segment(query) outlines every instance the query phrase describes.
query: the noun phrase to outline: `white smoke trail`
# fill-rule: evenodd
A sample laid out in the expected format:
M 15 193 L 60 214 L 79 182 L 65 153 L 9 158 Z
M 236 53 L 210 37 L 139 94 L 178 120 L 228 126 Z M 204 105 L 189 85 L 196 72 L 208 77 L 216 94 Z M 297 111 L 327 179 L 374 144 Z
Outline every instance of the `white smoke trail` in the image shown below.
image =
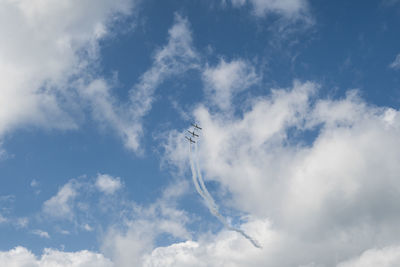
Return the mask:
M 197 179 L 196 172 L 193 160 L 191 145 L 189 142 L 189 148 L 190 154 L 189 152 L 190 158 L 190 162 L 192 174 L 192 179 L 194 184 L 197 191 L 202 197 L 205 201 L 207 198 L 204 194 L 199 184 Z
M 262 248 L 260 244 L 255 240 L 248 235 L 242 230 L 234 227 L 230 225 L 226 219 L 218 212 L 218 207 L 206 187 L 200 170 L 197 158 L 197 144 L 195 144 L 195 161 L 193 161 L 192 149 L 191 148 L 191 143 L 189 143 L 190 149 L 190 161 L 192 174 L 192 178 L 195 185 L 197 191 L 206 203 L 211 213 L 228 229 L 236 232 L 240 234 L 245 238 L 251 242 L 254 246 L 258 248 Z
M 206 187 L 199 167 L 197 155 L 197 143 L 194 144 L 195 148 L 195 168 L 197 171 L 197 177 L 200 184 L 200 186 L 205 195 L 210 206 L 214 207 L 213 208 L 212 210 L 217 214 L 219 214 L 218 207 Z

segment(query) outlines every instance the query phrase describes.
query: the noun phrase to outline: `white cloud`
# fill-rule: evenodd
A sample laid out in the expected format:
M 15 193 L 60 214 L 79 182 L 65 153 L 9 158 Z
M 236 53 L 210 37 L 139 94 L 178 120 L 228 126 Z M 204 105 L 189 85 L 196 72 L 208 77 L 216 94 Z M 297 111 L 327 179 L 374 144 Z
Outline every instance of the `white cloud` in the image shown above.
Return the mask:
M 2 145 L 2 143 L 0 143 L 0 161 L 6 159 L 8 155 L 6 151 L 6 150 L 1 147 Z
M 67 230 L 60 230 L 59 232 L 64 235 L 70 235 L 70 232 Z
M 264 252 L 258 256 L 243 254 L 233 241 L 222 242 L 218 235 L 206 242 L 189 243 L 189 248 L 182 244 L 158 250 L 155 256 L 171 258 L 170 255 L 186 255 L 185 259 L 196 259 L 200 266 L 204 261 L 206 266 L 222 265 L 231 266 L 333 266 L 338 262 L 347 260 L 376 245 L 389 246 L 397 242 L 400 208 L 394 204 L 399 202 L 400 184 L 398 180 L 400 153 L 399 148 L 400 122 L 399 111 L 392 108 L 370 106 L 358 96 L 356 91 L 351 91 L 342 99 L 317 99 L 316 92 L 319 86 L 310 82 L 303 83 L 295 82 L 291 89 L 273 89 L 271 95 L 248 100 L 251 105 L 235 110 L 241 115 L 234 118 L 230 112 L 212 111 L 201 105 L 194 110 L 194 117 L 203 128 L 202 136 L 199 141 L 199 156 L 205 180 L 219 182 L 221 202 L 228 207 L 248 214 L 253 218 L 248 225 L 252 223 L 261 225 L 266 221 L 270 222 L 265 233 L 251 235 L 260 240 Z M 187 161 L 187 147 L 178 145 L 179 134 L 172 134 L 170 143 L 167 147 L 168 162 L 174 162 L 183 169 Z M 215 242 L 215 246 L 224 247 L 219 257 L 206 259 L 204 250 Z M 264 244 L 274 235 L 273 246 Z M 178 267 L 186 264 L 170 260 Z M 180 246 L 184 247 L 181 251 L 173 252 Z M 158 258 L 156 262 L 165 260 Z M 244 255 L 241 259 L 237 254 Z
M 192 46 L 192 39 L 188 21 L 180 16 L 176 15 L 174 24 L 169 30 L 169 34 L 168 43 L 157 51 L 154 56 L 152 66 L 141 76 L 140 80 L 129 92 L 129 103 L 121 104 L 113 97 L 110 91 L 110 85 L 105 81 L 101 79 L 95 80 L 82 90 L 82 96 L 90 101 L 93 111 L 94 118 L 106 125 L 110 125 L 122 138 L 126 147 L 136 151 L 140 150 L 139 140 L 143 131 L 142 126 L 142 119 L 148 112 L 151 108 L 154 99 L 153 95 L 157 87 L 164 81 L 172 76 L 182 74 L 190 69 L 198 68 L 199 61 L 199 57 Z
M 93 231 L 93 228 L 88 224 L 84 224 L 83 227 L 84 230 L 89 232 Z
M 2 73 L 0 99 L 0 138 L 5 134 L 15 129 L 26 125 L 43 127 L 49 129 L 73 129 L 77 127 L 74 117 L 70 111 L 76 109 L 74 89 L 70 85 L 72 80 L 83 77 L 88 74 L 88 69 L 98 59 L 98 41 L 108 34 L 108 25 L 123 14 L 129 14 L 134 2 L 130 0 L 95 0 L 81 1 L 77 0 L 67 1 L 33 0 L 24 0 L 18 1 L 6 0 L 0 2 L 0 30 L 3 41 L 0 45 L 0 72 Z
M 85 250 L 74 252 L 66 252 L 53 249 L 45 249 L 42 255 L 36 256 L 24 247 L 17 247 L 8 251 L 0 251 L 0 264 L 7 266 L 33 266 L 37 267 L 56 266 L 64 267 L 116 266 L 120 267 L 141 266 L 145 254 L 151 252 L 155 245 L 157 237 L 167 234 L 172 238 L 180 240 L 186 240 L 191 238 L 191 234 L 184 226 L 190 221 L 187 213 L 177 208 L 177 199 L 187 192 L 187 183 L 183 181 L 171 185 L 164 190 L 161 197 L 153 203 L 143 206 L 122 199 L 114 204 L 113 211 L 118 222 L 107 230 L 103 237 L 102 249 L 105 253 L 101 254 Z M 50 216 L 55 216 L 59 218 L 68 218 L 73 211 L 73 201 L 78 201 L 77 197 L 81 195 L 82 190 L 78 191 L 84 184 L 75 185 L 76 180 L 71 180 L 62 187 L 56 195 L 46 202 L 43 208 Z M 37 229 L 30 232 L 43 238 L 51 238 L 47 232 Z M 93 227 L 84 222 L 81 226 L 87 231 L 92 231 Z M 57 205 L 63 211 L 56 214 L 54 210 Z M 71 234 L 66 230 L 58 230 L 62 234 Z M 86 188 L 91 188 L 90 183 Z M 109 255 L 109 259 L 103 255 Z
M 154 249 L 150 255 L 146 255 L 145 257 L 143 266 L 149 267 L 152 266 L 178 266 L 176 267 L 185 266 L 206 266 L 206 263 L 201 263 L 197 257 L 193 253 L 199 246 L 198 242 L 190 241 L 185 242 L 173 244 L 167 247 L 161 247 Z
M 269 229 L 269 222 L 263 221 L 249 223 L 245 225 L 246 231 L 253 235 L 257 235 L 259 239 L 264 245 L 264 249 L 259 249 L 252 246 L 241 236 L 237 233 L 230 231 L 223 230 L 215 235 L 205 235 L 200 237 L 198 241 L 189 241 L 173 244 L 169 246 L 156 248 L 145 256 L 143 266 L 147 267 L 156 266 L 174 266 L 178 267 L 191 266 L 230 266 L 234 267 L 243 266 L 290 266 L 288 265 L 277 264 L 274 260 L 266 261 L 269 258 L 274 258 L 274 255 L 277 251 L 276 247 L 281 245 L 281 241 L 278 236 Z
M 107 196 L 112 195 L 123 187 L 123 183 L 119 177 L 113 177 L 107 174 L 99 174 L 95 179 L 87 179 L 86 175 L 75 179 L 71 179 L 65 184 L 59 188 L 58 192 L 43 203 L 42 208 L 42 214 L 49 218 L 60 220 L 59 223 L 72 223 L 76 231 L 78 225 L 80 230 L 89 231 L 93 231 L 100 222 L 93 219 L 100 214 L 96 212 L 105 213 L 110 216 L 119 216 L 119 212 L 125 208 L 124 201 L 118 195 L 114 198 L 104 197 L 103 193 Z M 67 227 L 64 224 L 63 228 Z
M 198 233 L 193 237 L 187 226 L 190 221 L 189 215 L 178 207 L 177 200 L 188 190 L 186 182 L 167 188 L 160 199 L 153 204 L 142 206 L 134 203 L 121 201 L 121 207 L 114 211 L 121 216 L 122 225 L 118 222 L 107 230 L 101 245 L 102 254 L 96 254 L 110 264 L 121 267 L 132 266 L 304 266 L 313 267 L 358 264 L 374 259 L 379 263 L 386 264 L 382 259 L 387 258 L 390 264 L 397 261 L 396 252 L 387 252 L 386 248 L 377 252 L 372 249 L 377 243 L 384 247 L 396 244 L 400 218 L 397 205 L 400 188 L 398 180 L 400 152 L 395 149 L 399 146 L 400 117 L 397 109 L 369 106 L 353 91 L 341 99 L 317 99 L 318 85 L 310 82 L 305 83 L 295 82 L 290 89 L 273 89 L 270 96 L 251 99 L 248 106 L 239 110 L 240 116 L 234 118 L 230 112 L 208 110 L 204 105 L 194 109 L 194 116 L 204 128 L 199 144 L 199 159 L 205 178 L 220 183 L 216 189 L 223 206 L 250 216 L 241 218 L 242 223 L 239 227 L 258 240 L 264 248 L 258 249 L 237 233 L 224 229 L 215 233 Z M 61 207 L 69 201 L 74 201 L 78 187 L 69 182 L 51 199 Z M 168 160 L 177 164 L 186 164 L 185 154 L 187 150 L 186 145 L 175 147 L 177 156 Z M 174 241 L 170 246 L 156 247 L 157 237 L 167 234 Z M 170 156 L 178 134 L 171 134 Z
M 373 248 L 375 249 L 370 249 L 362 253 L 360 257 L 349 260 L 345 262 L 339 264 L 338 267 L 372 267 L 376 266 L 385 267 L 394 267 L 400 265 L 400 247 L 396 246 L 392 246 L 390 247 L 386 247 L 381 249 Z
M 5 78 L 0 83 L 2 90 L 0 94 L 0 143 L 3 136 L 22 126 L 37 126 L 48 129 L 76 129 L 84 116 L 84 111 L 88 106 L 94 118 L 104 126 L 112 128 L 122 139 L 126 147 L 138 152 L 140 147 L 139 140 L 143 132 L 142 119 L 151 108 L 155 89 L 164 81 L 172 76 L 181 74 L 190 69 L 197 68 L 199 64 L 199 58 L 192 46 L 192 39 L 188 21 L 177 14 L 174 24 L 169 31 L 168 43 L 155 52 L 152 66 L 141 77 L 136 85 L 130 90 L 128 103 L 122 103 L 114 96 L 111 90 L 112 85 L 103 78 L 95 75 L 93 70 L 99 59 L 99 41 L 109 34 L 108 29 L 114 21 L 131 13 L 136 0 L 111 0 L 65 1 L 56 5 L 49 0 L 15 1 L 7 0 L 0 3 L 0 31 L 8 41 L 0 43 L 0 70 Z M 0 157 L 6 155 L 4 150 L 0 148 Z M 64 16 L 64 14 L 75 14 L 70 16 Z
M 49 239 L 50 238 L 50 234 L 49 236 L 48 232 L 38 229 L 34 230 L 33 229 L 32 233 L 40 237 Z
M 395 69 L 396 69 L 396 70 L 400 68 L 400 54 L 398 54 L 394 60 L 389 66 L 390 68 Z
M 381 1 L 384 5 L 389 6 L 396 5 L 399 1 L 400 0 L 383 0 Z
M 20 228 L 25 228 L 27 227 L 29 223 L 29 219 L 26 217 L 20 217 L 22 218 L 18 218 L 16 221 L 16 226 Z
M 7 218 L 6 218 L 2 215 L 0 213 L 0 224 L 4 223 L 8 221 Z
M 111 92 L 111 86 L 103 79 L 98 79 L 91 82 L 91 83 L 81 90 L 81 95 L 83 98 L 88 100 L 91 106 L 93 118 L 102 124 L 102 126 L 110 127 L 120 136 L 124 143 L 129 149 L 138 150 L 139 148 L 139 136 L 142 130 L 140 122 L 131 114 L 130 107 L 124 108 L 114 97 Z
M 8 251 L 0 252 L 0 261 L 3 266 L 18 267 L 50 267 L 48 266 L 57 267 L 113 267 L 115 266 L 111 261 L 100 254 L 84 250 L 76 252 L 65 252 L 52 249 L 45 249 L 42 255 L 39 259 L 31 252 L 25 248 L 20 246 Z
M 192 36 L 188 20 L 177 14 L 175 16 L 175 23 L 169 30 L 169 36 L 168 43 L 155 54 L 152 67 L 142 75 L 140 81 L 131 92 L 131 100 L 135 108 L 134 115 L 139 118 L 146 114 L 151 107 L 153 100 L 153 93 L 157 86 L 170 76 L 182 74 L 187 70 L 199 67 L 199 56 L 192 46 Z
M 44 266 L 58 266 L 63 267 L 63 266 L 86 267 L 111 267 L 115 266 L 109 259 L 105 258 L 102 254 L 96 253 L 90 251 L 84 250 L 76 252 L 65 252 L 52 249 L 45 249 L 44 253 L 41 258 L 39 262 L 39 266 L 43 265 Z
M 203 80 L 206 85 L 206 91 L 213 103 L 221 109 L 225 110 L 230 109 L 230 105 L 234 96 L 238 93 L 245 90 L 259 81 L 260 77 L 256 74 L 255 69 L 251 64 L 242 60 L 234 60 L 230 62 L 226 62 L 222 59 L 216 67 L 206 67 L 203 73 Z
M 252 5 L 254 13 L 258 16 L 265 16 L 271 13 L 276 13 L 290 19 L 295 19 L 305 15 L 308 11 L 308 0 L 231 0 L 232 5 L 238 7 L 242 6 L 248 3 Z
M 104 238 L 102 246 L 102 250 L 118 267 L 142 266 L 144 255 L 152 250 L 155 246 L 156 238 L 162 234 L 167 234 L 175 239 L 190 239 L 191 235 L 185 226 L 189 219 L 187 213 L 177 208 L 177 198 L 187 191 L 187 182 L 180 183 L 171 185 L 164 190 L 162 197 L 151 204 L 147 206 L 141 206 L 133 203 L 132 207 L 123 211 L 125 216 L 123 225 L 116 224 L 109 228 Z
M 35 179 L 33 179 L 30 184 L 30 185 L 34 191 L 36 195 L 40 194 L 41 190 L 39 189 L 39 185 L 40 185 L 38 181 Z
M 13 204 L 15 201 L 15 195 L 0 195 L 0 224 L 7 223 L 9 223 L 13 221 L 12 214 L 13 208 Z
M 115 178 L 107 174 L 99 174 L 98 176 L 95 184 L 98 190 L 106 194 L 112 194 L 114 193 L 122 187 L 122 184 L 119 177 L 117 177 Z
M 21 247 L 17 247 L 13 249 L 8 251 L 3 252 L 2 250 L 0 253 L 0 262 L 5 266 L 26 267 L 38 267 L 39 265 L 37 264 L 35 256 L 29 251 L 25 248 Z
M 187 190 L 188 185 L 186 181 L 177 182 L 164 189 L 162 196 L 153 203 L 146 205 L 140 205 L 116 194 L 116 199 L 108 199 L 103 203 L 96 205 L 84 202 L 91 193 L 94 188 L 101 189 L 111 193 L 111 185 L 118 180 L 108 175 L 100 174 L 94 182 L 88 182 L 72 179 L 59 189 L 58 193 L 43 204 L 43 210 L 46 215 L 56 218 L 70 220 L 75 226 L 79 225 L 83 231 L 93 231 L 98 228 L 95 222 L 89 223 L 87 219 L 100 214 L 105 214 L 112 219 L 113 224 L 108 226 L 102 237 L 103 239 L 101 247 L 104 255 L 111 259 L 115 265 L 121 267 L 142 264 L 144 254 L 149 252 L 155 247 L 157 239 L 160 235 L 166 235 L 175 240 L 186 240 L 191 238 L 191 233 L 185 226 L 190 220 L 188 214 L 177 207 L 177 201 Z M 33 233 L 46 238 L 46 233 L 36 229 Z M 83 209 L 78 209 L 81 203 L 88 205 Z M 57 230 L 63 234 L 69 234 L 68 230 Z M 122 182 L 118 179 L 119 185 L 122 186 Z M 117 189 L 112 186 L 113 191 Z M 99 223 L 100 227 L 105 226 Z
M 367 179 L 363 174 L 366 162 L 374 163 L 376 158 L 366 151 L 381 155 L 382 165 L 380 172 L 389 179 L 393 174 L 392 158 L 399 158 L 398 152 L 389 148 L 397 143 L 396 135 L 398 131 L 396 115 L 393 119 L 392 126 L 388 125 L 384 120 L 387 109 L 370 108 L 354 94 L 350 94 L 346 99 L 338 101 L 320 100 L 313 107 L 310 103 L 312 94 L 316 89 L 314 83 L 294 84 L 294 89 L 289 91 L 275 90 L 270 98 L 256 100 L 248 111 L 243 114 L 243 118 L 233 120 L 226 120 L 223 114 L 211 114 L 204 108 L 197 109 L 195 115 L 204 128 L 201 141 L 204 169 L 210 179 L 215 179 L 237 194 L 238 204 L 247 211 L 265 217 L 272 209 L 284 211 L 291 207 L 295 210 L 303 212 L 314 212 L 313 206 L 321 204 L 332 190 L 351 195 L 357 193 L 362 180 Z M 288 130 L 292 128 L 299 133 L 316 130 L 316 125 L 323 126 L 311 147 L 300 143 L 288 144 Z M 300 202 L 307 206 L 300 207 Z M 261 201 L 263 206 L 257 205 Z
M 39 185 L 38 181 L 35 179 L 33 179 L 30 184 L 31 187 L 38 187 Z
M 79 184 L 73 179 L 66 184 L 60 188 L 56 195 L 52 197 L 48 200 L 44 202 L 43 206 L 43 210 L 45 214 L 49 215 L 49 216 L 61 219 L 67 219 L 72 220 L 74 217 L 73 207 L 74 205 L 74 200 L 78 194 L 77 188 L 78 190 Z

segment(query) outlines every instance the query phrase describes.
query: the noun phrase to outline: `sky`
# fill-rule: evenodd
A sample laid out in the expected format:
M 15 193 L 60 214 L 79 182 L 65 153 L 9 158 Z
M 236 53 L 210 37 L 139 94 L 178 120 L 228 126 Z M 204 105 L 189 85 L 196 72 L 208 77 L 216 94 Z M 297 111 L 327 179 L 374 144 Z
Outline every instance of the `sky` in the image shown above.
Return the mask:
M 400 265 L 400 137 L 400 0 L 354 1 L 272 0 L 197 0 L 187 1 L 165 0 L 0 0 L 0 265 L 16 267 L 61 267 L 202 266 L 363 267 L 374 266 L 391 267 Z M 199 125 L 192 145 L 185 139 L 194 122 Z

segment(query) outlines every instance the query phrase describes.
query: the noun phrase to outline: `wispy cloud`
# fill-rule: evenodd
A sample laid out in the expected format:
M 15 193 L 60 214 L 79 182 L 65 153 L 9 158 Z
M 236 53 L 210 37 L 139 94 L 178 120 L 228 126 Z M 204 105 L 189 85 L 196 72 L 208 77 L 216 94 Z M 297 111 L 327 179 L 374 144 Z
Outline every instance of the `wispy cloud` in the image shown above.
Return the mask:
M 400 69 L 400 54 L 398 54 L 395 58 L 393 62 L 389 65 L 390 68 L 394 69 L 398 70 L 396 69 Z
M 33 230 L 32 233 L 38 236 L 43 238 L 50 239 L 50 234 L 49 236 L 48 232 L 42 230 L 36 229 L 37 230 Z
M 43 207 L 43 212 L 49 216 L 55 218 L 73 220 L 74 216 L 73 208 L 74 206 L 74 200 L 78 195 L 78 189 L 80 185 L 74 180 L 70 180 L 69 182 L 60 188 L 56 195 L 44 202 Z
M 250 63 L 240 59 L 227 62 L 225 60 L 221 59 L 218 65 L 214 67 L 206 66 L 203 73 L 203 80 L 205 84 L 205 90 L 212 102 L 221 109 L 224 110 L 230 109 L 233 97 L 237 94 L 260 81 L 260 76 L 256 74 L 255 69 Z
M 8 221 L 7 218 L 6 218 L 2 215 L 0 213 L 0 224 L 4 223 Z
M 94 230 L 93 229 L 90 225 L 86 223 L 87 224 L 85 224 L 81 227 L 86 231 L 90 232 Z
M 278 14 L 285 17 L 289 19 L 298 19 L 304 17 L 308 12 L 308 0 L 283 0 L 279 1 L 273 0 L 230 0 L 233 6 L 237 7 L 241 7 L 249 3 L 252 6 L 254 14 L 260 17 L 266 16 L 272 13 Z
M 184 194 L 187 189 L 188 184 L 185 182 L 178 183 L 173 183 L 164 190 L 162 196 L 154 202 L 149 205 L 140 205 L 133 203 L 132 208 L 127 209 L 123 212 L 126 216 L 122 225 L 118 224 L 111 226 L 108 230 L 102 245 L 102 250 L 117 266 L 126 267 L 134 265 L 137 266 L 143 266 L 143 262 L 146 254 L 152 251 L 156 244 L 156 239 L 161 235 L 169 235 L 176 239 L 191 239 L 191 233 L 186 229 L 186 225 L 189 221 L 188 214 L 184 211 L 177 208 L 177 199 Z
M 154 99 L 153 95 L 157 87 L 169 78 L 185 73 L 188 69 L 194 69 L 199 67 L 199 57 L 192 45 L 192 35 L 190 30 L 189 23 L 186 19 L 176 13 L 174 25 L 169 30 L 169 35 L 167 44 L 156 51 L 153 60 L 152 66 L 141 76 L 140 80 L 129 92 L 129 103 L 119 103 L 116 98 L 112 95 L 110 85 L 104 80 L 100 79 L 92 82 L 82 92 L 82 96 L 90 101 L 95 119 L 106 125 L 110 125 L 122 138 L 126 147 L 138 152 L 140 148 L 140 138 L 143 132 L 142 125 L 142 119 L 148 113 L 152 106 Z
M 18 218 L 16 221 L 16 226 L 19 228 L 25 228 L 27 227 L 29 223 L 29 219 L 26 217 L 20 217 L 22 218 Z

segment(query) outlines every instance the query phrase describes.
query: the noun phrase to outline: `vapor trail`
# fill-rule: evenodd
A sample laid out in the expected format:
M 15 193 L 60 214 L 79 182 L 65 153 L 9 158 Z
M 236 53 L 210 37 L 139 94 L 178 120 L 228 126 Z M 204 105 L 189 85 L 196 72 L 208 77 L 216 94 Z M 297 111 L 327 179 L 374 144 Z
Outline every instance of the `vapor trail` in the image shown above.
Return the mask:
M 197 191 L 206 203 L 211 213 L 228 229 L 236 232 L 240 234 L 245 238 L 251 242 L 254 246 L 258 248 L 262 248 L 260 244 L 255 240 L 248 235 L 242 230 L 232 226 L 227 222 L 226 218 L 222 216 L 219 212 L 218 207 L 206 187 L 200 170 L 197 158 L 197 144 L 195 144 L 195 161 L 193 161 L 192 148 L 191 144 L 189 142 L 190 150 L 189 148 L 190 154 L 190 161 L 192 174 L 192 178 L 195 185 Z
M 204 194 L 199 184 L 197 179 L 196 172 L 193 160 L 191 145 L 192 144 L 189 144 L 189 148 L 190 154 L 189 152 L 190 158 L 190 162 L 192 175 L 192 179 L 194 184 L 197 191 L 202 197 L 205 201 L 207 198 Z
M 215 212 L 218 214 L 219 214 L 218 209 L 218 207 L 206 187 L 199 167 L 197 155 L 197 143 L 194 144 L 195 148 L 195 168 L 197 171 L 197 177 L 200 184 L 200 186 L 203 192 L 207 199 L 207 200 L 213 208 L 214 212 Z

